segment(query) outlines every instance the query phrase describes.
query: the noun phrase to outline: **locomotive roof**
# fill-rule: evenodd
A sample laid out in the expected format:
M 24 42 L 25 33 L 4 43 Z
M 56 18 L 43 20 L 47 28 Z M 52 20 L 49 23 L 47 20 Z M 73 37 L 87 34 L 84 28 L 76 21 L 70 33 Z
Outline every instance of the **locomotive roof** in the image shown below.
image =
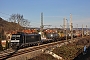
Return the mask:
M 24 34 L 11 34 L 14 35 L 41 35 L 39 34 L 26 34 L 22 33 Z

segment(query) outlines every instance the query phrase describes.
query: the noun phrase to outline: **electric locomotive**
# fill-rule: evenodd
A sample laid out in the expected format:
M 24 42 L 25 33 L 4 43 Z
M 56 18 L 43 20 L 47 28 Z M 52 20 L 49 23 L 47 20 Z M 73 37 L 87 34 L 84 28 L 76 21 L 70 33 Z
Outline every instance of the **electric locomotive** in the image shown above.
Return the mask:
M 37 44 L 41 42 L 41 35 L 39 34 L 28 34 L 22 33 L 18 33 L 16 34 L 12 34 L 11 41 L 11 48 L 19 48 L 26 47 Z

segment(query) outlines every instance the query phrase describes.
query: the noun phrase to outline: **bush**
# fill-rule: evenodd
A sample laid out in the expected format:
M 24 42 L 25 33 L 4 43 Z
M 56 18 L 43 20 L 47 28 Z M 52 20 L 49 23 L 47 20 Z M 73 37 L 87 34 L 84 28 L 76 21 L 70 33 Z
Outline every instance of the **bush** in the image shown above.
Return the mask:
M 66 46 L 61 46 L 60 48 L 56 48 L 53 52 L 62 57 L 66 60 L 72 60 L 77 56 L 77 52 L 83 48 L 83 46 L 81 45 L 66 45 L 68 46 L 64 45 Z

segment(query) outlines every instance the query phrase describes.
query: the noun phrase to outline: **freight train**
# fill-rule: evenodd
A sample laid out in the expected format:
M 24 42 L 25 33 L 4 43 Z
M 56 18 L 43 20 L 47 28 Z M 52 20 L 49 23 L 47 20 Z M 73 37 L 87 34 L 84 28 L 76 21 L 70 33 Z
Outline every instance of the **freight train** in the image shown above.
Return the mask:
M 40 42 L 41 44 L 41 35 L 39 34 L 28 34 L 22 33 L 18 33 L 16 34 L 12 34 L 11 41 L 11 48 L 17 49 L 30 46 L 39 44 Z
M 62 33 L 47 33 L 46 36 L 47 39 L 45 40 L 41 40 L 41 35 L 39 34 L 30 34 L 22 33 L 12 34 L 11 41 L 11 48 L 17 49 L 25 47 L 27 47 L 40 44 L 48 43 L 58 41 L 67 39 L 66 38 L 66 34 L 61 32 Z M 68 34 L 67 38 L 68 36 L 68 40 L 70 38 Z

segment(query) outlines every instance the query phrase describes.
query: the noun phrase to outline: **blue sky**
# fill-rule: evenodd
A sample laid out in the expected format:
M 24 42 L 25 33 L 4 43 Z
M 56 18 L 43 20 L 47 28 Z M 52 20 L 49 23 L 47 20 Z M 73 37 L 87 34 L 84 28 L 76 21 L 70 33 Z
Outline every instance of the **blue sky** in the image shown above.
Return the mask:
M 10 16 L 10 15 L 14 14 L 18 14 L 16 13 L 23 15 L 25 19 L 29 19 L 27 20 L 31 22 L 31 26 L 34 27 L 40 27 L 40 22 L 41 18 L 40 16 L 42 11 L 43 13 L 44 26 L 45 25 L 52 25 L 52 27 L 60 27 L 61 29 L 60 25 L 63 25 L 63 18 L 66 17 L 69 23 L 70 21 L 70 12 L 72 15 L 73 27 L 77 27 L 77 23 L 78 25 L 78 27 L 82 27 L 82 23 L 83 24 L 85 28 L 86 24 L 90 29 L 90 0 L 0 0 L 0 17 L 2 17 L 2 18 L 7 20 Z

